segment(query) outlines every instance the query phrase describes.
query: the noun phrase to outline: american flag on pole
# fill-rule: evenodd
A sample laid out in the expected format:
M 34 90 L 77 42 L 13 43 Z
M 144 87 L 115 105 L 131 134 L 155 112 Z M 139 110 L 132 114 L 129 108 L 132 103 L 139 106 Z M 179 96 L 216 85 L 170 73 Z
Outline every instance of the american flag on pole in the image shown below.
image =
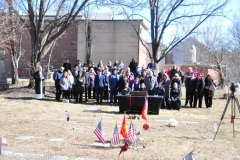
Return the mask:
M 114 129 L 113 137 L 111 141 L 111 146 L 116 145 L 120 143 L 119 139 L 119 135 L 117 125 L 117 123 Z
M 191 151 L 188 155 L 183 158 L 183 160 L 195 160 L 193 153 L 194 149 L 193 151 Z
M 105 143 L 104 134 L 102 128 L 101 120 L 98 125 L 94 131 L 94 134 L 98 137 L 99 141 L 100 141 L 104 144 Z
M 132 122 L 131 120 L 130 126 L 128 132 L 128 140 L 132 142 L 135 142 L 136 138 L 134 127 L 133 123 Z

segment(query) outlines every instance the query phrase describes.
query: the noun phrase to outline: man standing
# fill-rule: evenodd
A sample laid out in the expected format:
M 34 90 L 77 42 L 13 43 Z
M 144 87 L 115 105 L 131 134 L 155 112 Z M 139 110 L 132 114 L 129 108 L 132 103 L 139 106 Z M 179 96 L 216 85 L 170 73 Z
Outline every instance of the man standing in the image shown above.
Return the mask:
M 190 90 L 189 86 L 190 84 L 189 83 L 190 81 L 189 80 L 191 77 L 190 73 L 194 72 L 193 71 L 191 67 L 189 67 L 188 70 L 189 71 L 185 73 L 185 81 L 184 79 L 186 91 L 186 96 L 185 107 L 186 107 L 190 98 L 190 93 L 188 92 L 190 92 L 189 88 Z
M 112 105 L 113 101 L 113 97 L 114 99 L 114 103 L 117 103 L 117 97 L 116 97 L 118 92 L 118 88 L 119 76 L 118 77 L 116 69 L 113 69 L 112 73 L 109 77 L 110 94 L 110 102 Z
M 71 72 L 71 63 L 70 65 L 69 60 L 70 59 L 66 58 L 66 63 L 63 64 L 64 70 L 65 71 L 66 71 L 70 70 Z
M 61 93 L 62 93 L 60 83 L 59 83 L 63 75 L 63 73 L 64 67 L 61 67 L 59 71 L 55 72 L 54 77 L 55 84 L 56 90 L 56 98 L 54 98 L 58 101 L 60 101 Z
M 42 68 L 40 65 L 38 68 L 38 71 L 34 73 L 35 84 L 35 88 L 36 98 L 38 100 L 44 99 L 45 90 L 44 77 L 42 72 Z
M 95 75 L 94 86 L 94 87 L 96 91 L 97 96 L 96 99 L 97 102 L 95 103 L 99 104 L 103 103 L 102 102 L 103 93 L 105 84 L 105 76 L 101 74 L 101 69 L 98 69 L 97 71 L 97 75 Z
M 149 76 L 145 78 L 144 82 L 146 87 L 148 91 L 149 96 L 150 95 L 153 95 L 155 91 L 155 89 L 157 86 L 157 81 L 156 77 L 153 76 L 153 72 L 149 71 Z
M 196 108 L 196 104 L 194 103 L 196 103 L 195 88 L 196 78 L 194 77 L 194 73 L 192 72 L 190 73 L 191 77 L 192 78 L 188 79 L 189 83 L 188 86 L 189 84 L 188 88 L 189 87 L 188 89 L 190 98 L 190 107 L 192 108 L 194 105 Z
M 154 61 L 154 59 L 151 59 L 151 63 L 148 64 L 147 69 L 150 69 L 153 73 L 154 76 L 156 76 L 156 73 L 157 65 Z
M 89 101 L 88 100 L 87 98 L 88 94 L 88 88 L 90 84 L 89 73 L 89 71 L 88 73 L 86 67 L 83 68 L 83 73 L 85 80 L 85 102 Z

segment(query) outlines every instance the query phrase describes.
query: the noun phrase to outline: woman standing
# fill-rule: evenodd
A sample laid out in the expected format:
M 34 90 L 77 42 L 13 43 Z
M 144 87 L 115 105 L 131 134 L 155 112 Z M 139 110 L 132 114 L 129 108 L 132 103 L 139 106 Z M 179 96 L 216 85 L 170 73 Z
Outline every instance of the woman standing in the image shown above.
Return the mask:
M 167 74 L 168 73 L 165 73 L 163 74 L 162 85 L 165 90 L 165 97 L 164 97 L 166 102 L 166 106 L 164 107 L 168 107 L 169 101 L 168 102 L 169 94 L 169 86 L 171 82 Z
M 91 93 L 93 90 L 93 99 L 95 99 L 95 95 L 94 82 L 96 73 L 95 73 L 93 68 L 92 67 L 89 71 L 89 75 L 90 83 L 88 89 L 88 99 L 91 99 Z
M 126 72 L 123 72 L 121 77 L 120 78 L 118 84 L 119 82 L 119 93 L 122 93 L 122 91 L 125 87 L 126 83 L 130 84 L 129 83 L 129 80 L 126 76 Z
M 129 65 L 130 71 L 133 73 L 135 73 L 138 66 L 138 64 L 135 58 L 133 58 Z
M 196 108 L 197 102 L 198 100 L 198 108 L 202 108 L 202 102 L 203 94 L 205 83 L 203 80 L 202 75 L 200 74 L 195 82 L 196 82 L 195 85 L 195 89 L 196 101 L 194 103 L 193 107 Z
M 61 87 L 61 89 L 63 93 L 63 102 L 65 102 L 69 103 L 69 95 L 70 83 L 68 77 L 68 73 L 69 72 L 65 71 L 64 70 L 63 75 L 59 83 Z
M 213 80 L 211 76 L 211 75 L 208 74 L 205 79 L 204 95 L 205 102 L 206 108 L 211 108 L 212 106 L 212 99 L 214 95 L 214 91 L 209 89 L 211 85 L 215 85 L 213 82 Z
M 79 102 L 80 104 L 82 101 L 82 95 L 85 89 L 85 78 L 82 71 L 79 71 L 78 74 L 76 81 L 75 92 L 76 96 L 75 99 L 75 103 Z

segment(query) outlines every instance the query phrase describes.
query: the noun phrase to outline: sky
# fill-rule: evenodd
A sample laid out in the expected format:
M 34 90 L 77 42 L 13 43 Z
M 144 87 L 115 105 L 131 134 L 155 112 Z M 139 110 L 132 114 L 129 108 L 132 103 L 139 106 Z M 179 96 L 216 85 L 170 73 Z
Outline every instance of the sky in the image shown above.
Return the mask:
M 209 20 L 199 27 L 200 30 L 205 28 L 206 27 L 213 25 L 222 25 L 223 31 L 224 32 L 226 32 L 229 27 L 231 26 L 233 21 L 234 21 L 233 16 L 235 14 L 240 14 L 240 0 L 230 0 L 230 1 L 224 9 L 225 16 L 229 17 L 228 18 L 218 17 L 214 17 L 213 19 Z M 149 24 L 147 21 L 140 17 L 134 17 L 134 19 L 143 19 L 144 23 L 148 26 L 150 26 L 150 22 Z M 114 17 L 116 20 L 119 19 L 125 19 L 125 17 L 124 16 L 114 15 Z M 149 10 L 145 10 L 147 11 L 142 11 L 141 14 L 147 16 L 145 15 L 149 15 Z M 105 9 L 101 11 L 99 12 L 111 12 L 111 10 L 109 9 Z M 165 37 L 165 42 L 166 42 L 170 41 L 170 37 L 169 40 L 166 38 Z M 148 41 L 150 41 L 150 36 L 149 34 Z M 170 32 L 171 32 L 171 29 L 167 31 Z

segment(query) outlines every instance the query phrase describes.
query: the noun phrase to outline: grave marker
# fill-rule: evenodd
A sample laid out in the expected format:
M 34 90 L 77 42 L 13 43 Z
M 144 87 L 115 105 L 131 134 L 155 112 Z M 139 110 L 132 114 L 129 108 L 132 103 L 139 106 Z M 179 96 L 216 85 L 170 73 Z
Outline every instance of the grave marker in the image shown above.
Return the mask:
M 4 145 L 8 145 L 6 141 L 7 140 L 1 137 L 0 138 L 0 156 L 2 153 L 2 146 Z
M 5 51 L 0 51 L 0 91 L 6 90 L 9 89 L 9 83 L 7 83 L 7 75 L 6 71 L 5 58 L 6 60 L 5 55 Z

